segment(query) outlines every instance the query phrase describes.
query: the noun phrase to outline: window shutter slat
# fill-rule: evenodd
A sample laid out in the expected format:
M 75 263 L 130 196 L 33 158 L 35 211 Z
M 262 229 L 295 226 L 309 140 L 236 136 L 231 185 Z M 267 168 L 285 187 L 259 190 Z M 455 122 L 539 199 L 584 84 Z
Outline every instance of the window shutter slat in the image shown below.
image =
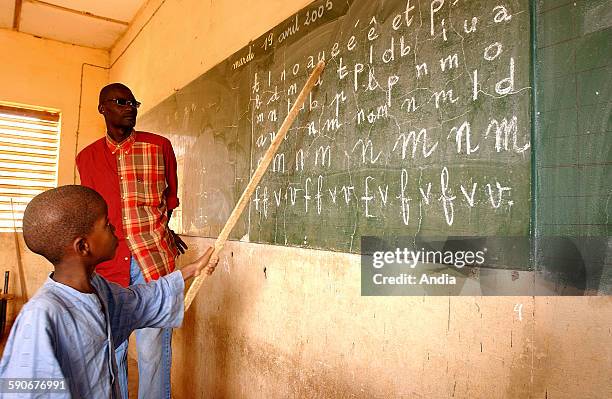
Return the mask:
M 36 195 L 57 185 L 57 166 L 60 131 L 60 113 L 53 111 L 0 104 L 0 231 L 6 231 L 21 230 L 23 213 L 30 200 Z

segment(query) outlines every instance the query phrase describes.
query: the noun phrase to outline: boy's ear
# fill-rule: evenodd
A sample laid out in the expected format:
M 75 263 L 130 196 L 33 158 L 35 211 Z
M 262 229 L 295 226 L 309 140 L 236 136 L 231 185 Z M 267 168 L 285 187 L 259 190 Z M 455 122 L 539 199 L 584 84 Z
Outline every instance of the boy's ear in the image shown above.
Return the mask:
M 90 251 L 89 245 L 85 237 L 77 237 L 73 242 L 73 248 L 75 252 L 81 256 L 88 256 L 90 252 Z
M 104 108 L 102 104 L 99 104 L 98 106 L 98 110 L 100 114 L 104 114 Z

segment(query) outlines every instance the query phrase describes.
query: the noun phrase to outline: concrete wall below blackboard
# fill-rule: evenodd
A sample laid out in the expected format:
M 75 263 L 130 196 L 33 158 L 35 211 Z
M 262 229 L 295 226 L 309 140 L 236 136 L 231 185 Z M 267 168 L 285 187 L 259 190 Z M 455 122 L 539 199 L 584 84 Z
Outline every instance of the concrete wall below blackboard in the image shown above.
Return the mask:
M 610 342 L 609 321 L 612 317 L 612 297 L 360 297 L 360 257 L 356 255 L 247 243 L 233 242 L 226 247 L 216 274 L 206 281 L 173 341 L 173 396 L 184 398 L 399 398 L 602 398 L 609 387 Z M 191 238 L 189 260 L 213 240 Z

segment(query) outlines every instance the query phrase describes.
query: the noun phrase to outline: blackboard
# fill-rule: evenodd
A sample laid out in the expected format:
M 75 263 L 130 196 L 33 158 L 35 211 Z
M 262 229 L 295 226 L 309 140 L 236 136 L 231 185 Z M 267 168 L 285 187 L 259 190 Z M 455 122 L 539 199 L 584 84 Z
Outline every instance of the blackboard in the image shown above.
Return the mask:
M 537 268 L 543 272 L 557 270 L 565 281 L 572 280 L 572 286 L 586 292 L 612 294 L 612 249 L 610 214 L 612 210 L 612 104 L 610 100 L 612 68 L 610 55 L 612 51 L 612 4 L 605 0 L 571 1 L 540 0 L 534 4 L 533 16 L 535 21 L 534 60 L 535 101 L 534 114 L 535 127 L 534 156 L 535 175 L 532 184 L 536 206 L 533 216 Z M 579 258 L 579 262 L 570 261 L 564 271 L 559 265 L 564 258 Z M 557 287 L 563 287 L 564 281 L 556 281 Z M 564 237 L 563 241 L 550 239 L 550 237 Z M 569 250 L 577 255 L 567 254 Z
M 394 236 L 493 235 L 529 235 L 531 207 L 531 163 L 530 8 L 527 0 L 500 1 L 357 1 L 319 0 L 304 8 L 216 66 L 142 116 L 137 127 L 166 135 L 172 140 L 179 162 L 182 233 L 214 237 L 220 231 L 256 165 L 318 59 L 326 59 L 326 69 L 255 194 L 233 237 L 248 236 L 249 241 L 358 252 L 360 235 Z

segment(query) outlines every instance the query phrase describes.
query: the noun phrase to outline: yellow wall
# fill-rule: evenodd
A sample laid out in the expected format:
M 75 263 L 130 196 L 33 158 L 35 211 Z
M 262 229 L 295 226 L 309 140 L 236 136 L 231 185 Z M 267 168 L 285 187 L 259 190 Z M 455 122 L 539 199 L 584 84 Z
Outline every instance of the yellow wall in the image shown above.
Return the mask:
M 611 360 L 609 323 L 612 318 L 612 298 L 484 297 L 423 297 L 369 298 L 359 296 L 359 258 L 354 255 L 235 242 L 226 246 L 218 272 L 207 282 L 174 338 L 173 394 L 181 398 L 237 397 L 261 398 L 312 397 L 505 398 L 602 398 L 607 387 Z M 143 103 L 144 112 L 309 2 L 305 0 L 204 1 L 196 0 L 152 0 L 141 12 L 128 33 L 111 52 L 110 80 L 125 82 Z M 188 258 L 211 241 L 192 237 Z M 514 307 L 522 304 L 520 318 Z
M 151 0 L 139 13 L 128 32 L 111 51 L 111 62 L 110 81 L 119 81 L 127 83 L 139 100 L 143 99 L 141 114 L 212 67 L 237 50 L 309 3 L 311 0 L 271 0 L 243 1 Z
M 78 134 L 78 144 L 79 150 L 104 133 L 104 122 L 97 112 L 97 100 L 99 89 L 108 82 L 108 69 L 83 64 L 89 64 L 105 67 L 109 66 L 109 52 L 66 44 L 0 28 L 0 49 L 2 49 L 2 60 L 0 64 L 0 101 L 28 105 L 50 108 L 61 111 L 61 128 L 58 179 L 59 185 L 72 184 L 74 176 L 74 160 Z M 10 281 L 11 291 L 19 298 L 9 306 L 8 319 L 12 320 L 20 308 L 23 297 L 17 264 L 17 256 L 14 234 L 0 233 L 0 249 L 2 282 L 5 269 L 13 273 Z M 27 251 L 21 239 L 20 245 L 27 291 L 30 297 L 45 279 L 50 266 L 44 259 Z
M 108 68 L 109 53 L 105 51 L 87 48 L 58 42 L 0 28 L 0 46 L 7 61 L 0 62 L 0 100 L 17 103 L 52 108 L 60 111 L 62 116 L 58 181 L 60 185 L 73 183 L 74 160 L 77 131 L 79 131 L 79 150 L 104 133 L 104 122 L 97 112 L 97 101 L 99 89 L 108 82 L 108 73 L 106 69 L 82 64 L 90 64 Z M 77 126 L 80 111 L 80 126 Z

